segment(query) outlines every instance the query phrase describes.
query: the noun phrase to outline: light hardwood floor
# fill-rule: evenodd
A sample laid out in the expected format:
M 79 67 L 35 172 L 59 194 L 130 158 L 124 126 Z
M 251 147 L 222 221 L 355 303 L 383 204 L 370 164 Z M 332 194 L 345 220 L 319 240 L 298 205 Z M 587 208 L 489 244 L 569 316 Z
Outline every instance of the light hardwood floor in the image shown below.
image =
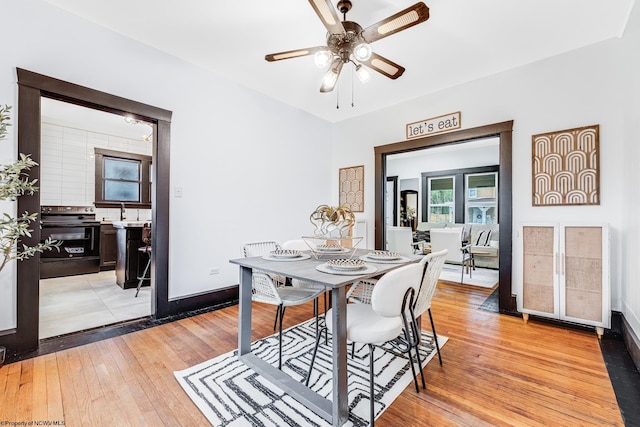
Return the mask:
M 435 358 L 424 370 L 428 388 L 416 394 L 411 383 L 379 420 L 379 426 L 623 426 L 621 417 L 595 334 L 532 321 L 525 325 L 520 318 L 492 313 L 477 309 L 492 290 L 440 283 L 432 308 L 438 333 L 450 337 L 442 351 L 444 366 L 440 367 Z M 237 306 L 234 306 L 99 342 L 7 365 L 0 369 L 0 421 L 65 421 L 66 426 L 197 426 L 208 424 L 175 380 L 173 371 L 186 368 L 237 347 Z M 255 304 L 253 339 L 272 334 L 274 307 Z M 286 309 L 285 324 L 290 326 L 312 316 L 310 305 Z

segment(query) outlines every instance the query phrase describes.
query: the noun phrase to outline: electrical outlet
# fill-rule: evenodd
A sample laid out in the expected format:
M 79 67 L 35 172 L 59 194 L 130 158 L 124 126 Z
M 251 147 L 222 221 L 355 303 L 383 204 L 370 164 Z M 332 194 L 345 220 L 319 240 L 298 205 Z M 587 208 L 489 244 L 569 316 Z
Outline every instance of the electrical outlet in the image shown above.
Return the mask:
M 212 267 L 209 272 L 210 276 L 211 275 L 219 274 L 220 272 L 220 271 L 219 267 Z

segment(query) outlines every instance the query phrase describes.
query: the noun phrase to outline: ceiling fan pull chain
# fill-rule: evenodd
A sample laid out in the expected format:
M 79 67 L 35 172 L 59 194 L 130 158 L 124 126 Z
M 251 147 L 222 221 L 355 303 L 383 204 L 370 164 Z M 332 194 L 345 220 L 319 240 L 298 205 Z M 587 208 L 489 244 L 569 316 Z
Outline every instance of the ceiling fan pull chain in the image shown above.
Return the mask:
M 336 109 L 339 109 L 339 84 L 337 84 L 336 91 Z
M 354 69 L 355 68 L 351 67 L 352 72 L 351 79 L 352 90 L 351 93 L 351 106 L 353 109 L 354 105 Z

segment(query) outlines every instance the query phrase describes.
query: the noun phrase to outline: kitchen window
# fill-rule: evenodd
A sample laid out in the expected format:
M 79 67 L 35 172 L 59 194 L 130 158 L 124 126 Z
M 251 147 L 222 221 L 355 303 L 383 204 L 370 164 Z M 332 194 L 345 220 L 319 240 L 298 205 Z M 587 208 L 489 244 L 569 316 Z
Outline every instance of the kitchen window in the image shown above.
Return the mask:
M 142 208 L 151 208 L 151 156 L 95 148 L 95 206 L 101 208 L 115 207 L 125 203 L 127 207 Z

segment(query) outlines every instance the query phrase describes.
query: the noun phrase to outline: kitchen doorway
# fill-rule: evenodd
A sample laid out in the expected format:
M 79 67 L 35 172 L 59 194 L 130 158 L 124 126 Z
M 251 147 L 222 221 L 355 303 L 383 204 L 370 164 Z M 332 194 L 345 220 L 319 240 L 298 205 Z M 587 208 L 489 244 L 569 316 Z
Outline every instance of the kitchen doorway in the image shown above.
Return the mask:
M 107 112 L 131 114 L 134 119 L 146 120 L 155 124 L 156 130 L 153 145 L 153 162 L 152 172 L 154 181 L 152 189 L 152 238 L 154 247 L 151 258 L 151 311 L 153 317 L 160 318 L 173 314 L 180 309 L 179 302 L 169 301 L 168 288 L 169 221 L 170 132 L 172 112 L 148 105 L 18 68 L 18 105 L 17 124 L 19 152 L 30 153 L 34 161 L 41 162 L 41 98 L 46 97 Z M 37 349 L 39 344 L 39 257 L 37 256 L 17 264 L 17 275 L 16 328 L 5 339 L 15 351 L 20 352 Z M 33 197 L 18 198 L 18 211 L 40 212 L 40 193 L 35 193 Z M 41 233 L 37 227 L 29 238 L 24 239 L 24 243 L 31 246 L 40 241 Z M 33 168 L 29 175 L 31 179 L 40 179 L 40 168 Z
M 112 222 L 128 218 L 151 222 L 152 210 L 149 206 L 137 205 L 130 201 L 127 205 L 106 207 L 97 203 L 96 192 L 103 187 L 96 183 L 96 150 L 111 150 L 127 156 L 146 156 L 151 159 L 155 128 L 152 122 L 133 120 L 128 116 L 101 111 L 49 98 L 43 97 L 41 101 L 41 128 L 40 193 L 42 232 L 42 238 L 51 237 L 64 241 L 60 251 L 48 251 L 40 256 L 39 338 L 44 339 L 151 316 L 151 293 L 148 279 L 136 298 L 136 288 L 125 289 L 117 284 L 115 271 L 118 254 L 115 229 Z M 148 257 L 147 253 L 139 252 L 136 275 L 140 275 Z M 138 188 L 134 198 L 140 198 L 141 192 Z

